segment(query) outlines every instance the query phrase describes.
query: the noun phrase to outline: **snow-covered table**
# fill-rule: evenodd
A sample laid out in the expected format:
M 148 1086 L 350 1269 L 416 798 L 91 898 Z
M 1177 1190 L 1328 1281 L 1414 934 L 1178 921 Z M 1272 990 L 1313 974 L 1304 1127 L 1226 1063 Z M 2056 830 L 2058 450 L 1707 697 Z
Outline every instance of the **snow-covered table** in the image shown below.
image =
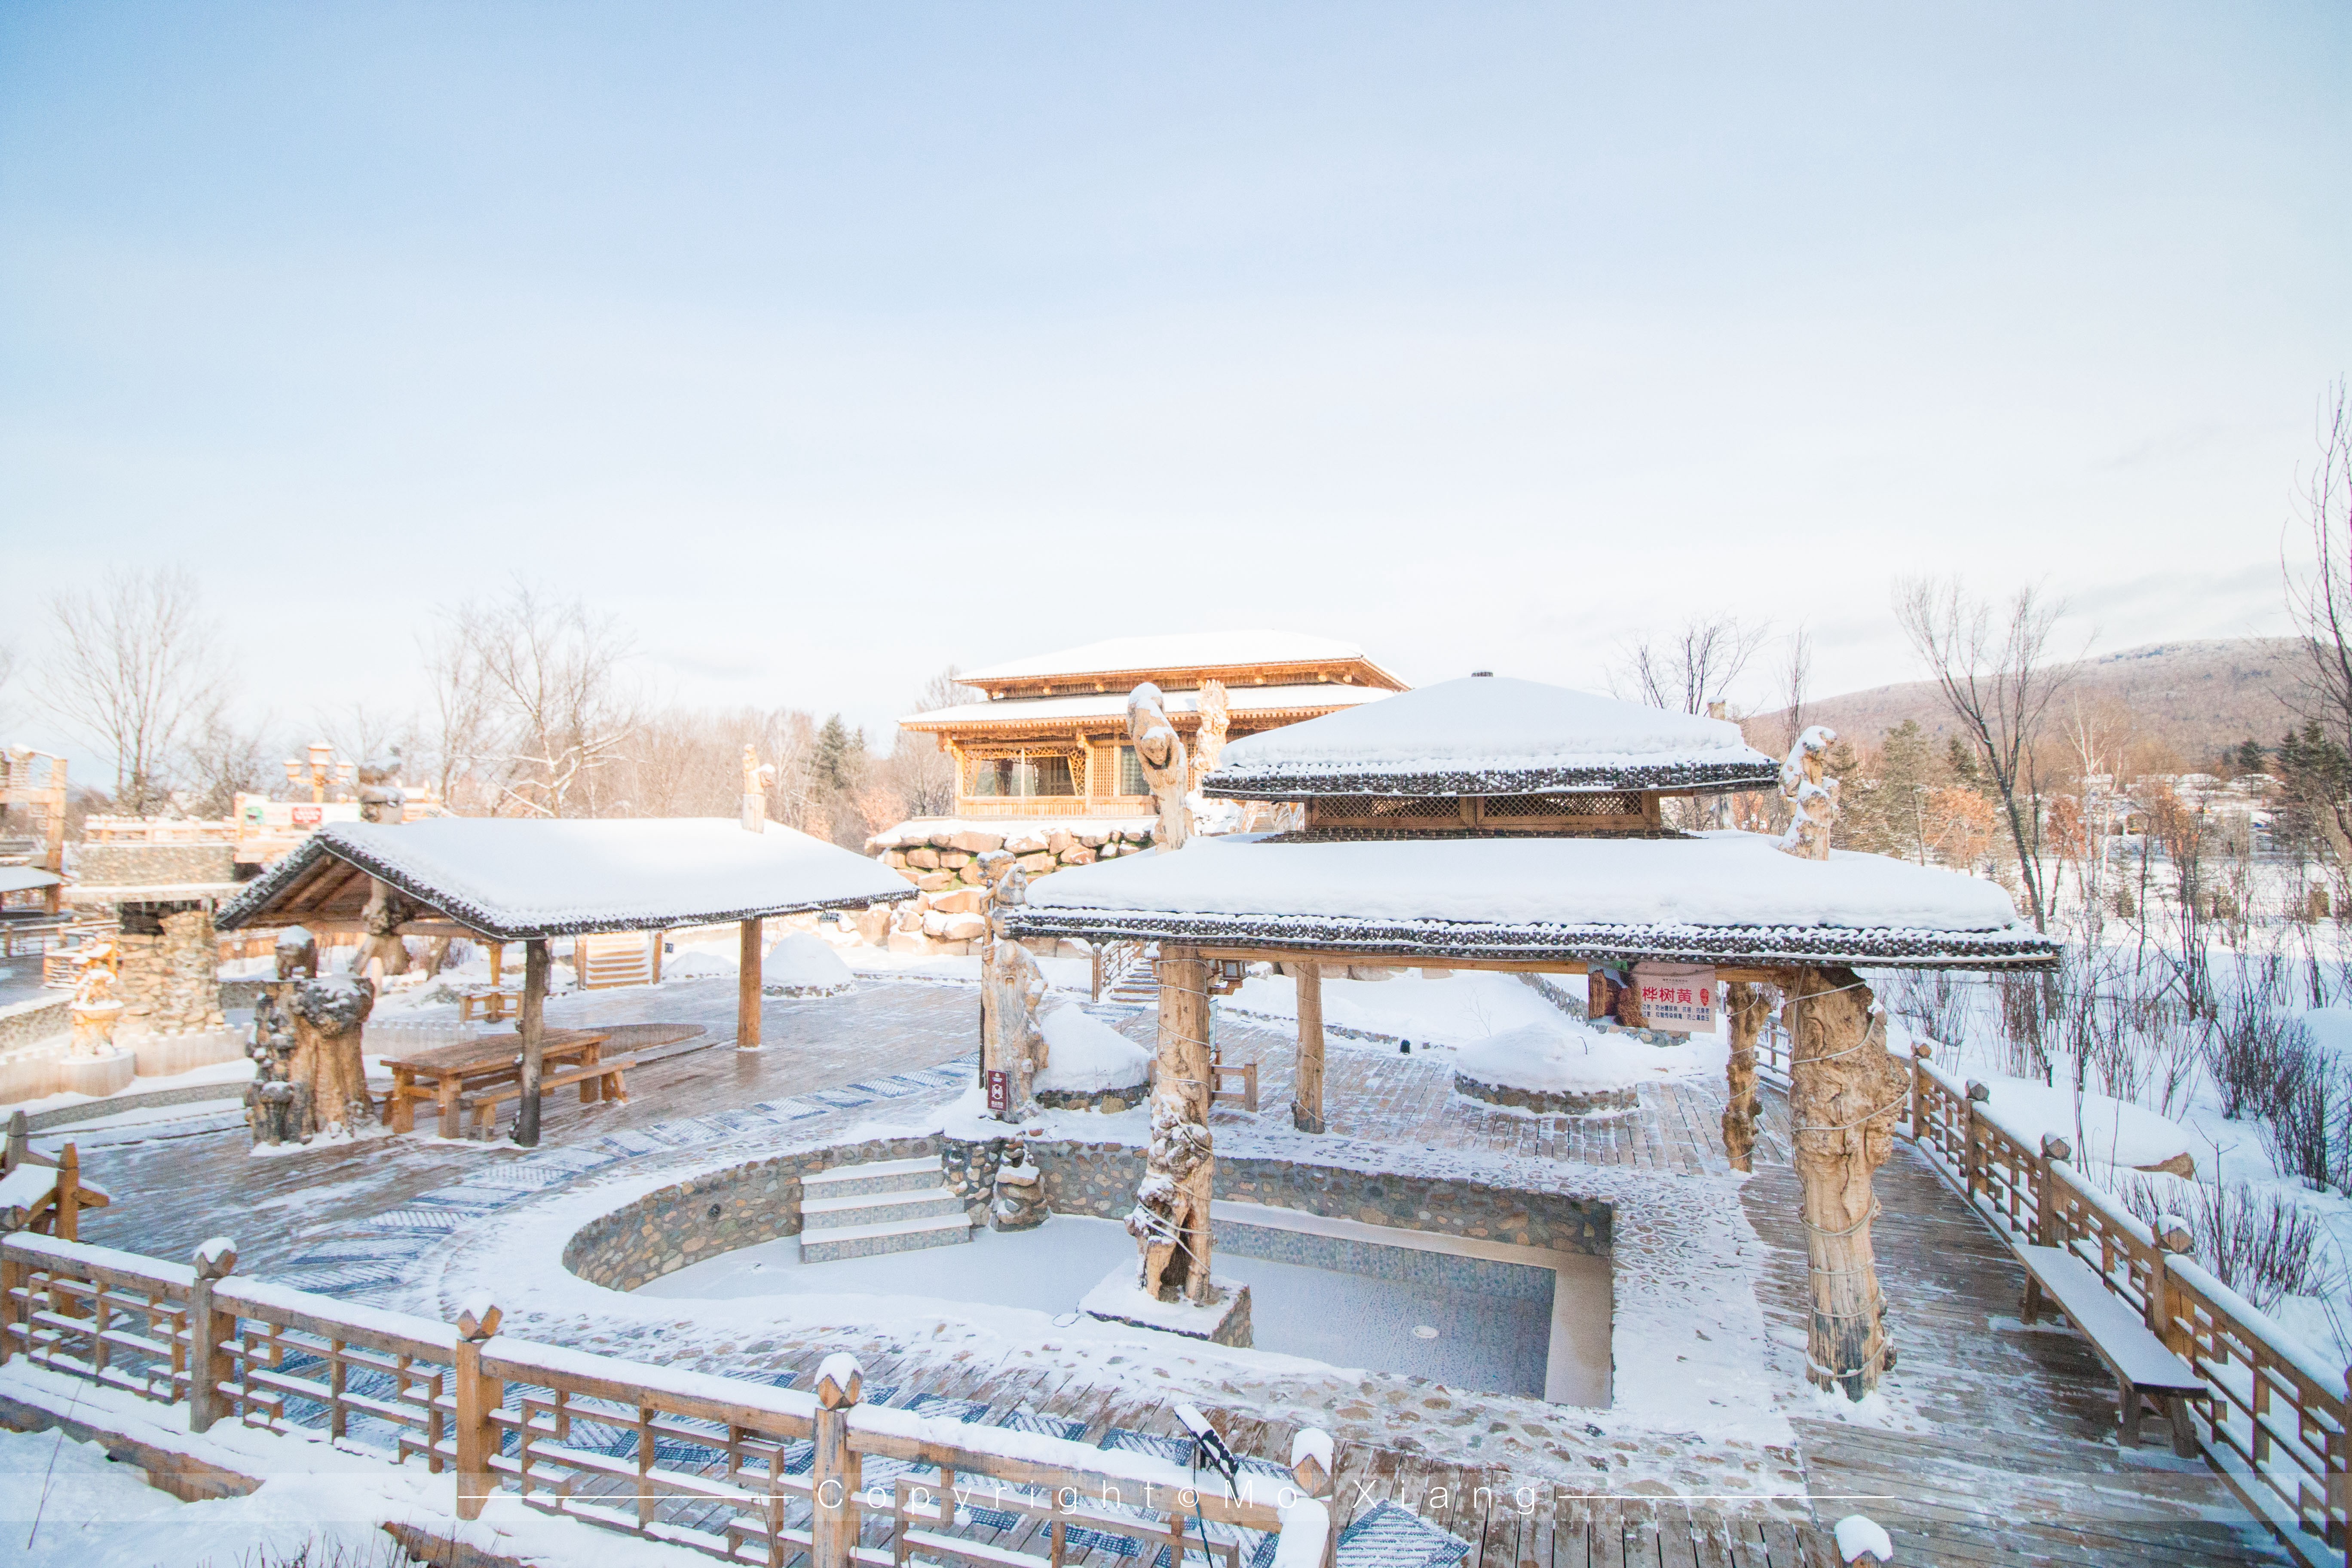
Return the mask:
M 384 1060 L 394 1080 L 383 1111 L 383 1120 L 397 1134 L 413 1131 L 415 1103 L 430 1100 L 438 1105 L 440 1136 L 450 1139 L 459 1136 L 461 1096 L 489 1093 L 492 1100 L 513 1097 L 494 1092 L 511 1084 L 520 1094 L 521 1040 L 520 1033 L 502 1033 Z M 542 1079 L 542 1089 L 577 1081 L 583 1104 L 625 1098 L 623 1061 L 602 1062 L 601 1050 L 609 1037 L 605 1030 L 548 1030 L 543 1038 L 543 1066 L 562 1082 Z M 600 1073 L 583 1070 L 600 1067 L 607 1069 Z

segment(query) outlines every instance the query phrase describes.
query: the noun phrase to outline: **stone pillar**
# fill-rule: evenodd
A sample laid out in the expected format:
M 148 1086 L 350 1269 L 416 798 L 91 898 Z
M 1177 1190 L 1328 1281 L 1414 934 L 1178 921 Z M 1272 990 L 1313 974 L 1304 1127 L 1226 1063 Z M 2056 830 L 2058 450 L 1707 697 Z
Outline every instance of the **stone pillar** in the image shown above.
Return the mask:
M 148 922 L 131 915 L 118 941 L 118 996 L 123 1005 L 121 1032 L 128 1035 L 183 1033 L 225 1027 L 226 1021 L 220 1006 L 217 941 L 209 908 L 200 905 L 154 916 L 157 931 L 142 931 L 132 928 Z
M 1807 1240 L 1811 1310 L 1808 1345 L 1810 1380 L 1823 1389 L 1837 1388 L 1857 1402 L 1874 1388 L 1895 1357 L 1886 1331 L 1870 1228 L 1877 1209 L 1871 1173 L 1891 1155 L 1895 1121 L 1908 1104 L 1906 1074 L 1885 1052 L 1885 1016 L 1874 1011 L 1871 994 L 1847 968 L 1796 970 L 1786 988 L 1792 1047 L 1790 1103 L 1795 1168 L 1801 1185 L 1801 1215 Z

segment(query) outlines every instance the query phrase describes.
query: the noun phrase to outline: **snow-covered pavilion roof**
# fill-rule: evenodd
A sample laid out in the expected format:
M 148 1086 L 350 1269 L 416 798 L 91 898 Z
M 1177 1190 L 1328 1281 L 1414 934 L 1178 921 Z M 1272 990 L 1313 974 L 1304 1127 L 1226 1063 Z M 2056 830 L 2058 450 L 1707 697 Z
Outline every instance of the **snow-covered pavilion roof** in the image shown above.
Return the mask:
M 1305 665 L 1368 661 L 1360 647 L 1335 639 L 1275 630 L 1174 633 L 1119 637 L 960 672 L 957 680 L 973 685 L 1058 677 L 1133 675 L 1140 677 L 1169 669 L 1196 670 L 1269 665 Z
M 1100 694 L 1018 698 L 933 710 L 901 718 L 901 727 L 919 731 L 992 725 L 1013 726 L 1034 722 L 1097 720 L 1124 721 L 1129 689 Z M 1228 707 L 1233 712 L 1250 715 L 1328 710 L 1372 702 L 1394 695 L 1386 689 L 1331 682 L 1236 687 L 1230 689 Z M 1196 713 L 1200 705 L 1198 691 L 1163 692 L 1165 710 L 1174 718 Z
M 1234 741 L 1202 786 L 1207 795 L 1244 799 L 1303 799 L 1327 795 L 1457 796 L 1625 790 L 1677 791 L 1774 787 L 1778 764 L 1747 744 L 1737 724 L 1515 678 L 1473 676 L 1397 694 L 1382 701 Z
M 364 907 L 371 876 L 460 925 L 500 940 L 721 922 L 912 897 L 915 889 L 879 862 L 772 822 L 762 833 L 747 832 L 732 818 L 528 819 L 444 817 L 400 825 L 329 823 L 219 910 L 215 921 L 221 928 L 352 919 Z
M 1335 843 L 1256 843 L 1200 838 L 1183 849 L 1066 869 L 1034 883 L 1012 921 L 1017 934 L 1162 939 L 1210 946 L 1365 956 L 1614 963 L 1645 959 L 1766 965 L 1848 963 L 1907 967 L 2042 967 L 2054 961 L 2055 947 L 2019 919 L 2010 897 L 1994 883 L 1877 856 L 1840 852 L 1822 862 L 1790 857 L 1761 835 L 1715 833 L 1672 840 L 1474 838 Z
M 60 885 L 63 879 L 59 875 L 40 868 L 26 866 L 0 866 L 0 894 L 18 892 Z

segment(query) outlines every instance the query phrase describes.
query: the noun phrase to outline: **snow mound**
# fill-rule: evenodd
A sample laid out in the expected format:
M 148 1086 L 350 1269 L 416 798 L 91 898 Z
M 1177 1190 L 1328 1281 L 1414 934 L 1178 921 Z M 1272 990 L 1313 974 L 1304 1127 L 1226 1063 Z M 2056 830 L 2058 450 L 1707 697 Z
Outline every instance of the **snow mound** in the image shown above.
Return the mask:
M 1606 1033 L 1563 1020 L 1559 1023 L 1539 1023 L 1493 1034 L 1459 1048 L 1454 1064 L 1460 1074 L 1481 1083 L 1547 1092 L 1591 1092 L 1622 1088 L 1656 1078 L 1661 1050 L 1622 1034 Z
M 1090 1093 L 1140 1085 L 1148 1079 L 1152 1054 L 1076 1006 L 1065 1002 L 1044 1014 L 1039 1025 L 1047 1047 L 1047 1066 L 1033 1081 L 1037 1090 Z
M 2184 1127 L 2145 1107 L 2090 1092 L 2083 1093 L 2078 1110 L 2073 1089 L 2011 1078 L 1981 1079 L 1991 1092 L 1982 1110 L 1988 1120 L 2031 1152 L 2038 1152 L 2045 1132 L 2063 1138 L 2074 1150 L 2076 1162 L 2145 1169 L 2184 1155 L 2194 1157 L 2193 1135 Z
M 794 932 L 782 937 L 769 949 L 763 960 L 761 976 L 763 990 L 782 989 L 790 994 L 830 994 L 849 989 L 856 983 L 853 972 L 828 943 L 812 932 Z
M 667 980 L 685 980 L 735 976 L 740 969 L 737 962 L 719 952 L 704 949 L 688 949 L 665 958 L 663 965 L 663 979 Z

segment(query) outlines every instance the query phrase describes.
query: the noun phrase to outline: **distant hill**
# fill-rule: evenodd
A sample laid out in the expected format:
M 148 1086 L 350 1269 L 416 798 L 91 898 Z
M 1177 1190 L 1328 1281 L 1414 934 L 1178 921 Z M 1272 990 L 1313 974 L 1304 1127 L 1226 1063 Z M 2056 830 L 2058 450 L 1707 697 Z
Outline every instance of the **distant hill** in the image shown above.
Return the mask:
M 2302 655 L 2293 638 L 2240 638 L 2161 643 L 2087 659 L 2073 668 L 2074 686 L 2053 711 L 2058 717 L 2074 701 L 2129 714 L 2137 732 L 2137 766 L 2169 772 L 2162 753 L 2169 751 L 2180 767 L 2196 767 L 2250 736 L 2273 746 L 2292 722 Z M 1861 747 L 1874 746 L 1883 732 L 1911 718 L 1939 739 L 1950 730 L 1951 719 L 1937 685 L 1916 680 L 1819 699 L 1806 704 L 1805 721 L 1830 726 Z M 1753 743 L 1777 754 L 1787 725 L 1784 711 L 1752 716 L 1744 722 Z

